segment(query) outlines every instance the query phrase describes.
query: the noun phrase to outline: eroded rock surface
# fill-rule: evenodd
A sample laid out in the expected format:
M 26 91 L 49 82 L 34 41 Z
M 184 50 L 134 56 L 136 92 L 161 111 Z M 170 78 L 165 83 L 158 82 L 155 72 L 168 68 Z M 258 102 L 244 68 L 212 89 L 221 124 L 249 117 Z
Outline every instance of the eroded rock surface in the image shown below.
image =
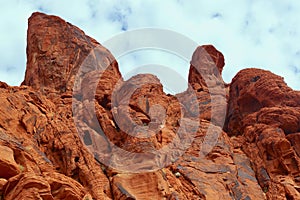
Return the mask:
M 225 84 L 222 78 L 222 71 L 225 64 L 223 54 L 210 44 L 198 47 L 192 56 L 188 79 L 189 85 L 186 91 L 175 95 L 165 94 L 159 79 L 152 74 L 140 74 L 123 81 L 117 62 L 108 50 L 78 28 L 57 17 L 35 12 L 29 19 L 27 43 L 27 66 L 24 80 L 21 87 L 12 87 L 0 81 L 0 199 L 125 199 L 164 199 L 168 200 L 185 199 L 299 199 L 300 183 L 299 169 L 300 141 L 300 93 L 287 87 L 282 78 L 267 71 L 256 69 L 248 69 L 240 71 L 229 85 Z
M 269 199 L 299 199 L 299 174 L 300 170 L 299 147 L 298 142 L 300 127 L 300 93 L 289 88 L 283 80 L 283 78 L 273 74 L 268 71 L 257 69 L 245 69 L 238 73 L 234 78 L 230 86 L 229 102 L 226 127 L 228 135 L 233 136 L 232 139 L 237 147 L 241 148 L 251 160 L 253 169 L 256 173 L 257 179 Z

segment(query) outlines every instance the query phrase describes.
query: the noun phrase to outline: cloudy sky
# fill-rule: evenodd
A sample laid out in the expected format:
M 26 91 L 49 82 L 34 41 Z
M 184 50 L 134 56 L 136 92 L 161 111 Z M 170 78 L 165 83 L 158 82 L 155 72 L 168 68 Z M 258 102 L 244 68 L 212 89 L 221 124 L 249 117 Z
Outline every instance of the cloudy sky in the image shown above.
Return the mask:
M 247 0 L 241 1 L 233 0 L 215 1 L 193 0 L 188 1 L 180 0 L 85 0 L 78 1 L 62 0 L 11 0 L 1 2 L 0 23 L 1 28 L 0 35 L 1 42 L 0 49 L 0 80 L 12 85 L 19 85 L 22 81 L 24 76 L 26 63 L 26 40 L 27 20 L 34 11 L 57 15 L 77 26 L 101 43 L 105 42 L 120 33 L 141 28 L 156 28 L 167 29 L 183 35 L 195 41 L 200 45 L 205 44 L 212 44 L 224 54 L 226 63 L 223 73 L 223 77 L 226 82 L 230 82 L 234 75 L 243 68 L 254 67 L 266 69 L 284 77 L 289 86 L 300 91 L 300 1 L 296 0 Z M 162 65 L 173 69 L 186 78 L 189 65 L 188 61 L 173 57 L 163 52 L 156 52 L 146 51 L 133 53 L 129 56 L 119 58 L 121 72 L 126 76 L 134 67 L 151 64 Z

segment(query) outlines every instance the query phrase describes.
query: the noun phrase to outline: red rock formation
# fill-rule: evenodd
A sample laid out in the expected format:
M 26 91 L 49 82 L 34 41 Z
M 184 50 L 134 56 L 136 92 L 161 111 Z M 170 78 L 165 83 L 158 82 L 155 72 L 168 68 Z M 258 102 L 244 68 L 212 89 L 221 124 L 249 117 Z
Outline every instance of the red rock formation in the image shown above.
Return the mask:
M 176 95 L 164 94 L 162 85 L 157 77 L 147 74 L 141 74 L 123 81 L 116 61 L 109 51 L 76 27 L 55 16 L 51 16 L 40 13 L 35 13 L 29 18 L 26 75 L 21 87 L 11 87 L 0 81 L 0 199 L 99 199 L 256 199 L 299 199 L 300 111 L 300 94 L 286 86 L 281 78 L 267 71 L 255 69 L 241 70 L 227 88 L 221 76 L 224 65 L 224 56 L 211 45 L 199 46 L 193 54 L 189 73 L 189 86 L 185 92 Z
M 300 132 L 300 93 L 289 88 L 283 80 L 283 78 L 273 74 L 268 71 L 257 69 L 246 69 L 238 73 L 233 80 L 230 86 L 229 102 L 226 127 L 228 135 L 237 136 L 239 139 L 234 139 L 250 159 L 260 185 L 267 194 L 268 199 L 299 199 L 299 183 L 300 161 L 298 153 L 299 152 L 298 137 L 298 132 Z

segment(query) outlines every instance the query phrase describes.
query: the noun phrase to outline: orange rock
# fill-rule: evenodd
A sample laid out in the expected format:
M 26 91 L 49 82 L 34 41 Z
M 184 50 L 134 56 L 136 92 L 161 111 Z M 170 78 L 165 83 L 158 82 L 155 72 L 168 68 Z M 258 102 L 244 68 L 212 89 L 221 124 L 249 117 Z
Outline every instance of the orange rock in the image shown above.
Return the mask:
M 48 174 L 50 173 L 45 173 L 38 176 L 34 174 L 28 173 L 26 174 L 21 174 L 18 176 L 11 178 L 8 182 L 4 190 L 4 194 L 5 199 L 40 199 L 38 198 L 47 199 L 78 199 L 82 199 L 85 194 L 86 193 L 84 189 L 79 183 L 72 179 L 68 177 L 63 176 L 62 174 L 54 173 Z
M 272 115 L 276 115 L 274 114 L 277 113 L 277 115 L 287 114 L 286 111 L 281 111 L 278 109 L 293 109 L 299 107 L 300 103 L 300 96 L 299 92 L 294 91 L 286 85 L 286 84 L 283 80 L 283 78 L 271 73 L 271 72 L 259 69 L 246 69 L 241 71 L 234 77 L 230 86 L 230 93 L 228 110 L 227 117 L 227 125 L 226 129 L 230 135 L 237 135 L 241 134 L 241 126 L 242 120 L 250 114 L 259 111 L 263 108 L 270 108 L 277 109 L 276 113 L 275 111 L 268 112 Z M 278 121 L 276 116 L 270 116 L 269 121 L 274 123 Z M 294 112 L 294 115 L 298 116 L 299 111 L 296 111 L 297 113 Z M 292 122 L 295 123 L 294 121 L 298 119 L 292 119 Z M 281 117 L 282 121 L 285 117 Z M 289 111 L 289 113 L 293 112 L 293 111 Z M 299 125 L 295 127 L 297 129 Z
M 7 180 L 2 178 L 0 178 L 0 196 L 4 195 L 3 194 L 3 189 L 7 183 Z
M 245 69 L 238 73 L 230 84 L 225 84 L 221 76 L 224 65 L 224 55 L 211 45 L 200 46 L 195 51 L 191 59 L 189 74 L 189 86 L 186 91 L 176 95 L 164 94 L 162 85 L 157 77 L 149 74 L 139 74 L 126 81 L 123 80 L 114 57 L 109 51 L 78 28 L 57 17 L 35 12 L 29 19 L 27 42 L 27 66 L 24 80 L 21 87 L 11 87 L 0 81 L 0 198 L 11 199 L 164 199 L 299 199 L 300 183 L 300 94 L 287 86 L 282 78 L 264 70 L 254 69 Z
M 225 128 L 230 136 L 236 136 L 240 135 L 245 139 L 240 145 L 251 161 L 259 183 L 266 193 L 268 199 L 298 199 L 299 191 L 295 188 L 299 188 L 300 164 L 300 160 L 298 154 L 298 133 L 300 129 L 299 123 L 300 119 L 300 93 L 289 88 L 284 82 L 282 78 L 268 71 L 257 69 L 246 69 L 238 73 L 233 80 L 230 86 L 229 102 L 226 127 Z M 290 180 L 289 184 L 285 184 L 286 180 Z
M 115 199 L 150 199 L 148 198 L 157 199 L 166 199 L 170 193 L 168 183 L 164 180 L 163 173 L 158 171 L 151 173 L 152 172 L 147 173 L 131 174 L 119 174 L 113 177 L 112 178 L 112 188 Z
M 0 145 L 0 153 L 1 151 L 0 158 L 0 178 L 8 179 L 20 173 L 21 170 L 20 169 L 19 165 L 15 162 L 14 158 L 14 154 L 13 150 L 8 147 Z

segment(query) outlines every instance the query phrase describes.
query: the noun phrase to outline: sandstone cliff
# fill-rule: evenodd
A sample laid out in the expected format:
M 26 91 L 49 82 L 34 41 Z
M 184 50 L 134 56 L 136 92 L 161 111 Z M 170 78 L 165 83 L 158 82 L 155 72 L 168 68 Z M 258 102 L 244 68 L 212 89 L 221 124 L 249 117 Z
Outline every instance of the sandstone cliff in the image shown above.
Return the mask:
M 257 69 L 246 69 L 239 72 L 227 86 L 221 76 L 224 65 L 224 55 L 209 44 L 197 48 L 192 56 L 188 80 L 189 86 L 185 92 L 175 95 L 165 94 L 162 85 L 157 77 L 149 74 L 141 74 L 124 81 L 114 57 L 107 49 L 76 27 L 55 16 L 51 16 L 40 13 L 34 13 L 29 19 L 27 41 L 27 67 L 24 81 L 20 87 L 12 87 L 0 81 L 0 199 L 14 200 L 19 199 L 162 199 L 170 200 L 181 199 L 300 199 L 300 92 L 294 91 L 286 85 L 282 78 L 268 71 Z

